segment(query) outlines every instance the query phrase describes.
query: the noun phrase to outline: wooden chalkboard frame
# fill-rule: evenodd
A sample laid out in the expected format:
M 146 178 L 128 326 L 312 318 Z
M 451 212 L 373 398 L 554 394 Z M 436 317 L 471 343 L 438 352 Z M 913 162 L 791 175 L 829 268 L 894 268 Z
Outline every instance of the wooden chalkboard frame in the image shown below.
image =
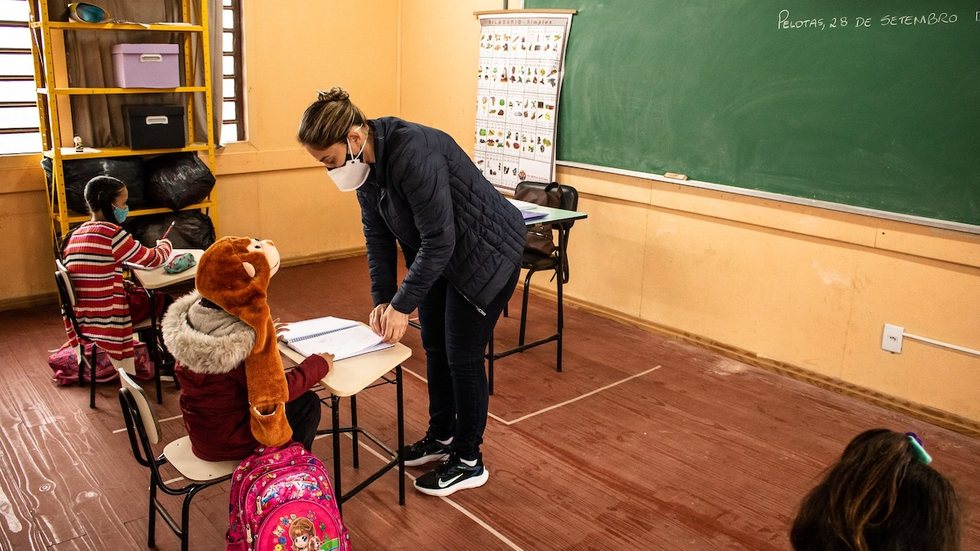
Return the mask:
M 898 213 L 850 205 L 769 192 L 683 178 L 677 178 L 663 175 L 561 160 L 557 160 L 556 165 L 578 169 L 595 171 L 704 189 L 796 204 L 836 211 L 867 216 L 980 235 L 980 226 L 939 219 L 920 217 L 908 214 Z

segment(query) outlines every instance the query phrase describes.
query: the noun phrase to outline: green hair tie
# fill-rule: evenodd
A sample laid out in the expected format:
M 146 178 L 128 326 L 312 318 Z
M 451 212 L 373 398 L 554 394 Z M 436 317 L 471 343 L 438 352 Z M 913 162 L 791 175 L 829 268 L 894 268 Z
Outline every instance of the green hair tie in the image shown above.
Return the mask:
M 907 432 L 906 436 L 919 461 L 924 465 L 928 465 L 932 462 L 932 458 L 926 450 L 918 436 L 913 432 Z

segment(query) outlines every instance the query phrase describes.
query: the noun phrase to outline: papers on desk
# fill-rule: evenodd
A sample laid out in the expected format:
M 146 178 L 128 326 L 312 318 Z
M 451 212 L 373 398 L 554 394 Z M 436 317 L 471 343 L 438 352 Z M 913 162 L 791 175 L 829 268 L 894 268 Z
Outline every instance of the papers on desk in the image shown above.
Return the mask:
M 525 211 L 532 210 L 538 206 L 537 204 L 511 198 L 507 198 L 507 200 L 521 211 Z
M 548 216 L 546 212 L 535 210 L 539 205 L 532 203 L 515 199 L 507 198 L 508 201 L 519 209 L 525 221 L 541 218 Z
M 332 353 L 337 361 L 367 353 L 392 347 L 394 345 L 382 342 L 382 338 L 365 325 L 355 321 L 327 316 L 288 324 L 282 333 L 282 339 L 289 347 L 305 356 L 323 353 Z

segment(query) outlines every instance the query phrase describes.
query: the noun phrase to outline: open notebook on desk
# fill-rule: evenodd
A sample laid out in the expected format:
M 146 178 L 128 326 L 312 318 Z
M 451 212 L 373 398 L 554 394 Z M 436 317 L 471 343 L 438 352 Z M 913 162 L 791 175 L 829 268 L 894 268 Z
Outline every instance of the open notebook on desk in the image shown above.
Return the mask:
M 378 350 L 389 348 L 394 344 L 383 343 L 381 336 L 377 335 L 367 326 L 356 321 L 328 316 L 288 324 L 281 332 L 281 340 L 294 350 L 305 356 L 322 353 L 332 353 L 337 361 Z

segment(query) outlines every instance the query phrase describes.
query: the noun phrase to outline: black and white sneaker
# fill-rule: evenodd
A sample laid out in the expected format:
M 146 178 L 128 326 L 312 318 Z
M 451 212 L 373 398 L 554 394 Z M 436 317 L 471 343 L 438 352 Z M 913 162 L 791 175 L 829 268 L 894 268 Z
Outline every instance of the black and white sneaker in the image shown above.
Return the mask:
M 472 466 L 468 465 L 456 455 L 452 454 L 449 458 L 435 469 L 419 477 L 414 483 L 415 488 L 420 492 L 429 495 L 442 497 L 450 495 L 459 490 L 476 488 L 485 484 L 489 477 L 489 472 L 483 464 L 482 458 L 478 458 Z
M 440 442 L 427 433 L 422 439 L 415 443 L 405 447 L 401 452 L 406 466 L 419 466 L 431 462 L 438 461 L 442 461 L 448 458 L 451 452 L 449 445 L 452 439 L 446 444 Z

